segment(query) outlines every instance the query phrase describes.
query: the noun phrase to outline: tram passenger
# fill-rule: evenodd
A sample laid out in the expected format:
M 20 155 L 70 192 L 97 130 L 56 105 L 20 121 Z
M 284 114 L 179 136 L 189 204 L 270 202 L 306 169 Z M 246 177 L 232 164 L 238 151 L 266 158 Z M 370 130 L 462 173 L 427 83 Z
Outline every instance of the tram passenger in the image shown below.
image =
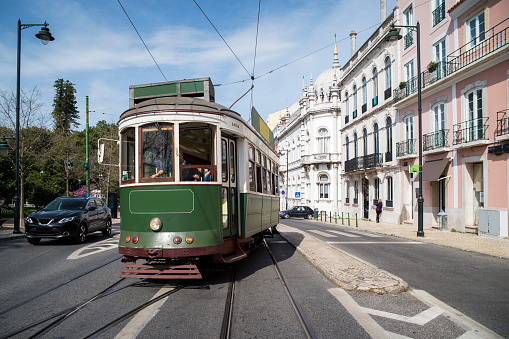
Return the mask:
M 184 181 L 201 181 L 202 177 L 202 172 L 197 168 L 182 168 L 181 171 L 181 180 Z M 186 161 L 186 160 L 183 153 L 181 153 L 180 156 L 180 162 L 181 166 L 192 165 L 194 165 L 191 163 Z

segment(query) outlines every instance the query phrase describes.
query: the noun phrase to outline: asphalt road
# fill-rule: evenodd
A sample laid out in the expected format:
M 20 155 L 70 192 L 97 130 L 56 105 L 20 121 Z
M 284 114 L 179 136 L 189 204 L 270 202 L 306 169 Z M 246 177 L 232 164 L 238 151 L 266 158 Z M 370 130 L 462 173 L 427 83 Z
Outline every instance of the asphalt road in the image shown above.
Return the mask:
M 0 269 L 1 284 L 0 295 L 0 338 L 32 323 L 90 298 L 117 281 L 116 292 L 87 304 L 41 337 L 84 338 L 114 319 L 156 296 L 174 289 L 181 281 L 150 281 L 129 286 L 136 279 L 127 279 L 119 282 L 119 275 L 125 265 L 120 260 L 117 249 L 118 225 L 113 225 L 113 236 L 90 235 L 85 244 L 77 245 L 60 241 L 43 241 L 35 247 L 22 239 L 0 242 L 0 254 L 3 259 Z M 266 240 L 277 261 L 288 286 L 317 338 L 363 338 L 387 336 L 387 332 L 414 338 L 459 338 L 466 330 L 410 293 L 382 296 L 369 293 L 347 293 L 327 281 L 310 263 L 282 238 L 277 235 Z M 99 334 L 99 338 L 215 338 L 220 334 L 231 270 L 231 266 L 216 266 L 201 279 Z M 304 334 L 266 250 L 261 246 L 237 264 L 235 295 L 233 305 L 232 338 L 305 338 Z M 313 223 L 291 220 L 292 225 L 305 229 L 327 230 Z M 396 265 L 411 276 L 414 268 L 403 259 Z M 41 325 L 13 337 L 25 338 L 35 334 Z M 423 245 L 401 244 L 410 252 Z M 388 237 L 379 239 L 393 242 L 401 240 Z M 360 248 L 379 246 L 357 243 Z M 398 246 L 386 244 L 386 252 L 392 253 L 389 248 Z M 372 262 L 382 267 L 383 262 Z
M 480 254 L 467 252 L 431 244 L 411 242 L 407 240 L 389 236 L 372 237 L 366 232 L 357 232 L 354 227 L 333 226 L 299 219 L 280 220 L 283 224 L 303 230 L 324 241 L 395 275 L 406 281 L 412 289 L 424 290 L 436 298 L 449 305 L 504 337 L 509 337 L 509 261 Z M 346 235 L 329 232 L 331 231 L 346 233 Z M 321 232 L 334 236 L 324 236 Z

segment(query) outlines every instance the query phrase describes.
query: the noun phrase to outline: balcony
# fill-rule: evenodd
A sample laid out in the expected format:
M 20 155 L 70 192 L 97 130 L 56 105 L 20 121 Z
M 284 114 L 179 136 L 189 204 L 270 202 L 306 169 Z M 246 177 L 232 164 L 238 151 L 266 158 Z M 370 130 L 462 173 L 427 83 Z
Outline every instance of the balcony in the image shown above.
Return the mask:
M 415 139 L 408 139 L 408 140 L 396 143 L 396 151 L 397 149 L 396 156 L 399 157 L 415 154 Z
M 413 33 L 414 32 L 410 31 L 404 36 L 404 49 L 406 49 L 410 47 L 413 43 L 414 38 L 413 37 Z
M 378 168 L 382 167 L 383 159 L 383 153 L 373 153 L 368 155 L 355 158 L 345 161 L 345 172 L 348 173 L 363 170 Z
M 448 55 L 448 61 L 443 61 L 438 63 L 437 67 L 433 68 L 427 69 L 421 73 L 421 86 L 423 90 L 428 86 L 444 78 L 482 58 L 496 51 L 509 44 L 509 39 L 508 35 L 509 31 L 509 18 L 508 18 L 481 35 L 477 37 L 454 52 Z M 395 103 L 417 92 L 418 88 L 418 76 L 416 76 L 406 82 L 405 86 L 393 90 L 393 102 Z
M 423 135 L 423 151 L 427 151 L 448 147 L 448 139 L 447 141 L 449 130 L 447 129 L 443 130 Z
M 457 124 L 453 125 L 453 145 L 457 145 L 469 143 L 484 140 L 486 140 L 486 131 L 488 127 L 487 120 L 489 119 L 486 117 L 482 118 L 479 118 L 467 121 Z
M 448 62 L 451 66 L 451 73 L 463 68 L 476 61 L 500 49 L 509 43 L 508 34 L 509 28 L 508 24 L 509 17 L 503 21 L 487 31 L 482 33 L 452 53 L 448 57 Z
M 499 137 L 508 136 L 509 134 L 509 118 L 507 114 L 507 110 L 502 110 L 504 111 L 497 112 L 497 123 L 496 136 Z
M 441 21 L 445 19 L 445 2 L 444 2 L 439 6 L 432 12 L 433 22 L 433 27 L 440 23 Z

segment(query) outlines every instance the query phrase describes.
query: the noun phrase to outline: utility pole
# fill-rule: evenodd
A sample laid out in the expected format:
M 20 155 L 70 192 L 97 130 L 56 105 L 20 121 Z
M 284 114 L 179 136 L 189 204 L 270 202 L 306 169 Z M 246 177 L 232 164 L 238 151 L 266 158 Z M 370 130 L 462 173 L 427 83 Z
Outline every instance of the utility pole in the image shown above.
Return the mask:
M 86 197 L 88 198 L 90 195 L 90 179 L 89 158 L 89 99 L 87 95 L 86 98 L 86 161 L 84 165 L 86 173 Z

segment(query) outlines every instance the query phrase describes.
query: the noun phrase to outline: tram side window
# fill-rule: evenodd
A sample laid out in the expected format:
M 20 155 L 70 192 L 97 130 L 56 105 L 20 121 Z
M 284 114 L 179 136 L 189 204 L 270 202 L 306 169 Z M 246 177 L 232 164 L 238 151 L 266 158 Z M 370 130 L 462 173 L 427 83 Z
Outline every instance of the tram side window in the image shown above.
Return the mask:
M 223 139 L 224 140 L 221 140 L 221 151 L 222 171 L 222 182 L 227 182 L 228 180 L 228 174 L 227 155 L 227 141 Z
M 173 147 L 174 138 L 173 129 L 173 124 L 163 123 L 155 123 L 147 125 L 141 127 L 141 175 L 142 179 L 158 177 L 173 181 L 174 177 L 174 170 Z
M 256 159 L 255 157 L 256 163 L 256 191 L 260 193 L 262 193 L 262 177 L 261 158 L 261 154 L 259 150 L 256 150 Z
M 267 159 L 265 155 L 263 155 L 262 158 L 262 179 L 263 189 L 263 193 L 267 193 Z
M 248 149 L 249 167 L 249 189 L 252 191 L 256 191 L 255 172 L 255 157 L 254 153 L 255 151 L 253 146 L 252 145 L 248 145 Z
M 122 131 L 121 135 L 122 147 L 121 155 L 122 177 L 121 176 L 122 181 L 130 180 L 134 180 L 135 170 L 135 134 L 135 128 L 127 128 L 126 130 Z

